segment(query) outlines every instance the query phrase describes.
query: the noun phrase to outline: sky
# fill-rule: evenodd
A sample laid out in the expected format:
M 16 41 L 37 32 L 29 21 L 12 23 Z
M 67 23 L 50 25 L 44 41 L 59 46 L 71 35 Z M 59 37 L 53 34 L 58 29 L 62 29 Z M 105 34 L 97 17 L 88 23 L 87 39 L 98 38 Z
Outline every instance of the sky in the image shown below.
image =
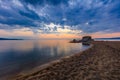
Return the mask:
M 34 39 L 39 38 L 79 38 L 83 36 L 88 35 L 95 37 L 93 38 L 106 37 L 120 37 L 120 0 L 0 0 L 0 37 L 19 38 L 30 38 Z

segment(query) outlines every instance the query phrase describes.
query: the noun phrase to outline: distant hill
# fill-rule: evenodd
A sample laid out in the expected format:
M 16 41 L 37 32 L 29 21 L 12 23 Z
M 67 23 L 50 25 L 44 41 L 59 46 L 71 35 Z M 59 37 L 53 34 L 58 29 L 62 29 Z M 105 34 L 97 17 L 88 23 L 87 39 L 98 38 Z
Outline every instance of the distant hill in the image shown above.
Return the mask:
M 0 38 L 0 40 L 24 40 L 22 39 L 18 39 L 6 38 Z
M 114 37 L 112 38 L 95 38 L 98 39 L 120 39 L 120 37 Z

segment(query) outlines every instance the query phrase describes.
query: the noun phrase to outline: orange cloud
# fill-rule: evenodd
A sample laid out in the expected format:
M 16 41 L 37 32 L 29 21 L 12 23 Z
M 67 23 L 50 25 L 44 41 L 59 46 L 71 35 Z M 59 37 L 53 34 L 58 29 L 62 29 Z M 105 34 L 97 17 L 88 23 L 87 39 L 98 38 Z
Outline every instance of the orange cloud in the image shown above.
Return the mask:
M 65 33 L 67 34 L 63 33 L 65 34 L 40 34 L 39 33 L 38 38 L 79 38 L 82 37 L 74 34 L 69 34 Z
M 120 32 L 115 32 L 117 33 L 97 33 L 90 35 L 94 38 L 107 38 L 116 37 L 120 37 Z
M 5 37 L 9 37 L 13 36 L 11 37 L 20 36 L 28 36 L 26 37 L 30 36 L 28 37 L 33 37 L 34 35 L 32 31 L 29 31 L 21 29 L 17 29 L 10 31 L 0 30 L 0 36 Z
M 24 29 L 15 29 L 11 31 L 6 31 L 1 29 L 0 32 L 0 37 L 21 37 L 19 36 L 25 37 L 29 37 L 33 38 L 33 37 L 37 39 L 46 38 L 44 39 L 53 38 L 58 38 L 58 39 L 62 38 L 60 39 L 65 38 L 80 38 L 85 35 L 80 34 L 82 35 L 71 34 L 67 33 L 62 33 L 62 32 L 57 34 L 56 32 L 55 34 L 53 33 L 48 34 L 44 33 L 46 34 L 40 33 L 34 34 L 33 31 L 32 31 L 27 28 L 22 28 Z M 97 32 L 99 33 L 88 34 L 94 38 L 103 38 L 116 37 L 120 37 L 120 32 L 112 33 L 101 33 Z M 88 35 L 87 33 L 86 35 Z

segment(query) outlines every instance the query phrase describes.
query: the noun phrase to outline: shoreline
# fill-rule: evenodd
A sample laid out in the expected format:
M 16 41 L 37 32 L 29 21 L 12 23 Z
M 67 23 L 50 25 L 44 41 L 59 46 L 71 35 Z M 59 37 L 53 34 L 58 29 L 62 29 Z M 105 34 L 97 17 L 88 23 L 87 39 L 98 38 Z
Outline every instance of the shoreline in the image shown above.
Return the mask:
M 83 51 L 77 52 L 78 53 L 72 54 L 64 57 L 61 57 L 62 58 L 56 59 L 57 60 L 52 61 L 36 67 L 34 68 L 31 71 L 24 71 L 19 73 L 17 75 L 8 77 L 8 79 L 13 80 L 13 79 L 16 80 L 16 77 L 27 76 L 27 75 L 31 75 L 43 69 L 47 68 L 48 67 L 54 64 L 56 64 L 62 61 L 63 59 L 68 59 L 68 58 L 71 58 L 73 56 L 77 55 L 77 54 L 80 54 L 83 53 L 84 51 L 89 50 L 90 48 L 92 48 L 93 45 L 91 44 L 90 47 L 84 50 L 82 50 Z M 73 43 L 74 44 L 74 43 Z M 12 78 L 12 79 L 11 79 Z M 14 78 L 15 78 L 15 79 Z
M 87 72 L 86 71 L 85 69 L 80 69 L 79 73 L 78 73 L 76 69 L 81 68 L 87 68 L 87 67 L 89 68 L 89 66 L 92 65 L 92 67 L 90 67 L 91 68 L 96 67 L 95 63 L 93 64 L 91 61 L 92 58 L 93 60 L 93 62 L 95 62 L 98 64 L 100 63 L 102 64 L 98 66 L 98 67 L 105 66 L 103 65 L 101 60 L 98 61 L 94 60 L 95 57 L 97 56 L 97 57 L 96 60 L 99 56 L 101 57 L 101 59 L 105 57 L 106 61 L 108 59 L 106 58 L 110 59 L 107 56 L 109 56 L 107 52 L 109 52 L 110 48 L 113 49 L 113 53 L 114 51 L 117 55 L 117 50 L 118 52 L 120 48 L 120 41 L 95 41 L 94 43 L 93 41 L 93 46 L 84 51 L 80 52 L 81 53 L 71 55 L 63 58 L 61 58 L 58 60 L 53 61 L 47 64 L 41 66 L 37 68 L 33 71 L 30 71 L 30 75 L 29 73 L 23 75 L 17 76 L 16 76 L 14 80 L 37 80 L 39 78 L 41 80 L 49 79 L 50 80 L 54 79 L 55 80 L 58 78 L 60 80 L 62 80 L 63 77 L 65 80 L 69 79 L 73 80 L 73 79 L 75 80 L 77 77 L 72 79 L 70 76 L 71 74 L 68 73 L 73 73 L 73 72 L 69 70 L 73 70 L 71 68 L 75 69 L 74 72 L 75 70 L 74 74 L 78 75 L 81 74 L 81 76 L 85 76 L 86 74 L 83 75 L 83 72 L 80 72 L 81 71 Z M 100 51 L 102 52 L 106 51 L 106 56 L 102 55 L 101 55 L 99 50 L 97 51 L 96 52 L 97 48 L 102 49 L 102 48 L 105 49 L 106 47 L 106 50 Z M 63 70 L 62 71 L 62 72 L 66 72 L 66 69 L 68 74 L 66 74 L 62 75 L 60 70 L 59 69 Z M 89 71 L 90 70 L 88 68 L 87 74 L 88 75 L 92 75 L 90 74 L 89 73 L 91 70 Z M 116 65 L 120 66 L 119 63 L 120 62 L 116 60 L 118 64 Z M 118 45 L 118 48 L 114 47 L 117 45 Z M 79 63 L 81 64 L 77 64 L 77 62 Z M 73 67 L 68 67 L 71 66 L 72 66 L 73 65 Z M 119 68 L 118 71 L 120 71 Z M 118 53 L 119 56 L 119 51 Z M 87 60 L 87 65 L 86 63 Z M 65 77 L 68 76 L 70 77 Z M 103 77 L 98 77 L 101 78 Z M 97 54 L 95 53 L 99 53 Z M 99 55 L 98 57 L 97 55 Z M 72 65 L 70 65 L 71 63 Z M 94 72 L 96 72 L 95 70 Z M 81 77 L 80 79 L 82 79 Z M 77 80 L 79 80 L 78 78 Z M 119 61 L 119 58 L 118 59 Z M 77 66 L 74 66 L 75 65 Z M 51 75 L 53 76 L 50 76 Z

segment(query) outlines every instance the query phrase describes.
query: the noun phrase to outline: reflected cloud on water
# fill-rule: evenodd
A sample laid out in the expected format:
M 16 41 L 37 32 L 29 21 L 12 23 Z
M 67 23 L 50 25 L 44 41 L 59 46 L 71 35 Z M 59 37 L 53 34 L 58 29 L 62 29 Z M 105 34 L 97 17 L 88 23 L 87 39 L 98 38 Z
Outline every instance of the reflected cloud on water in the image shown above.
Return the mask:
M 69 43 L 69 40 L 15 40 L 17 41 L 13 40 L 15 41 L 0 41 L 0 77 L 2 77 L 6 75 L 10 75 L 12 72 L 12 74 L 16 73 L 14 74 L 27 70 L 29 70 L 40 65 L 44 64 L 49 62 L 60 58 L 66 56 L 76 53 L 77 53 L 88 48 L 88 46 L 82 46 L 82 44 L 80 43 L 72 44 L 74 43 Z

